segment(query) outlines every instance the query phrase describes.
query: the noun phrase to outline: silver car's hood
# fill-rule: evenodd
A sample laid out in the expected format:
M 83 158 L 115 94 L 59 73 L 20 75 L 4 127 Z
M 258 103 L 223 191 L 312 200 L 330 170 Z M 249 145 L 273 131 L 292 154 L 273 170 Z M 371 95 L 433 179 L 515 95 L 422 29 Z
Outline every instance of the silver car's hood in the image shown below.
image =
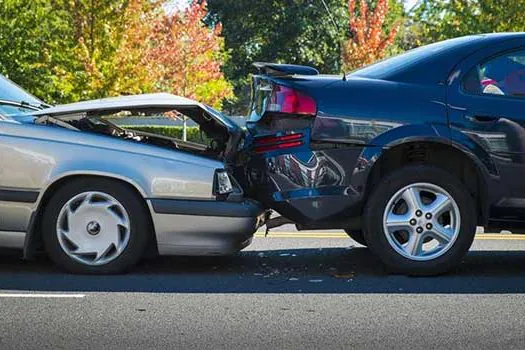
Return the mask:
M 209 115 L 227 128 L 230 132 L 240 130 L 237 124 L 216 110 L 208 106 L 193 100 L 183 97 L 167 93 L 154 93 L 147 94 L 124 96 L 106 98 L 94 100 L 83 101 L 74 103 L 59 105 L 37 111 L 31 113 L 31 115 L 36 117 L 45 115 L 52 116 L 57 119 L 76 113 L 102 111 L 108 111 L 129 108 L 166 108 L 189 107 L 195 106 L 205 110 Z
M 156 93 L 152 94 L 148 94 L 125 96 L 113 97 L 59 105 L 30 113 L 35 116 L 48 115 L 53 115 L 55 118 L 63 115 L 81 112 L 98 111 L 111 110 L 125 108 L 138 108 L 161 107 L 192 106 L 198 106 L 205 109 L 204 105 L 190 99 L 166 93 Z

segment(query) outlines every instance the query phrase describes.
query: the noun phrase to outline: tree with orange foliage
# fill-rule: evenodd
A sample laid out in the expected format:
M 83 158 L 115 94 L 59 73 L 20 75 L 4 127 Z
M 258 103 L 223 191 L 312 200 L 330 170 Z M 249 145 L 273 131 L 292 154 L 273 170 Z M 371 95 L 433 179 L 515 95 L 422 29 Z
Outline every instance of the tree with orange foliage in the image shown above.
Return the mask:
M 387 35 L 383 26 L 389 11 L 389 0 L 377 0 L 377 4 L 373 10 L 369 9 L 368 4 L 366 0 L 360 0 L 359 14 L 356 13 L 356 0 L 349 0 L 348 5 L 348 10 L 350 19 L 349 28 L 351 37 L 343 46 L 342 55 L 343 66 L 345 70 L 350 71 L 365 66 L 385 57 L 387 50 L 394 42 L 400 26 L 399 22 L 394 24 Z
M 221 66 L 226 58 L 226 53 L 224 49 L 224 41 L 221 35 L 222 26 L 219 22 L 212 28 L 207 27 L 203 21 L 207 14 L 207 2 L 194 0 L 185 10 L 165 15 L 156 25 L 153 30 L 152 45 L 148 58 L 151 64 L 151 70 L 155 70 L 158 77 L 158 84 L 155 89 L 169 92 L 197 100 L 220 109 L 223 99 L 233 97 L 233 90 L 231 85 L 225 78 L 221 70 Z

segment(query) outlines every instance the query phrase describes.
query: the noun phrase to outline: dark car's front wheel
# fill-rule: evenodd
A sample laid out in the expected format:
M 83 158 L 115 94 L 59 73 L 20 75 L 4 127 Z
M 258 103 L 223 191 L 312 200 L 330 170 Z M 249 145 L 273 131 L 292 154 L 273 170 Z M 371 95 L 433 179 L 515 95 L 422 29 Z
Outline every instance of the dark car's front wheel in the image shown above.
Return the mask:
M 366 241 L 371 249 L 391 271 L 415 275 L 433 275 L 446 272 L 458 264 L 471 246 L 476 230 L 475 202 L 465 187 L 455 176 L 444 170 L 432 166 L 416 165 L 405 167 L 394 172 L 381 181 L 369 198 L 365 210 Z
M 134 265 L 142 256 L 148 241 L 150 228 L 147 213 L 142 203 L 142 199 L 126 186 L 117 181 L 102 179 L 84 179 L 71 181 L 58 190 L 50 200 L 45 209 L 42 228 L 46 251 L 53 261 L 60 267 L 70 272 L 83 273 L 120 273 Z

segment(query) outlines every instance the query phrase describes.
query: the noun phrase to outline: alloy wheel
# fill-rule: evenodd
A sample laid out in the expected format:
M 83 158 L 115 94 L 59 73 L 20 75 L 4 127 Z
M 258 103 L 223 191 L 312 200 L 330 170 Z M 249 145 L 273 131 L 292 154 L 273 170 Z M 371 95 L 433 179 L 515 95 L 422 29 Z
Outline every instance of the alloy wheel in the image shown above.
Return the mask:
M 402 188 L 393 195 L 386 206 L 383 217 L 383 230 L 389 243 L 396 252 L 409 259 L 419 261 L 426 261 L 435 259 L 444 254 L 452 247 L 460 232 L 461 218 L 459 207 L 453 197 L 441 187 L 430 183 L 415 183 Z

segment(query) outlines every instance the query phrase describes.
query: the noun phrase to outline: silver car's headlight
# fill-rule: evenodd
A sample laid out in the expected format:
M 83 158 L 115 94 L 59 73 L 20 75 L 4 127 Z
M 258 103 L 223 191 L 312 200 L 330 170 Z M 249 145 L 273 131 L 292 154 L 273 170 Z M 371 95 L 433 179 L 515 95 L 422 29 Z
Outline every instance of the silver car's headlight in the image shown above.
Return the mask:
M 234 191 L 233 190 L 232 182 L 226 170 L 222 169 L 220 169 L 215 171 L 214 195 L 225 195 L 230 193 Z

